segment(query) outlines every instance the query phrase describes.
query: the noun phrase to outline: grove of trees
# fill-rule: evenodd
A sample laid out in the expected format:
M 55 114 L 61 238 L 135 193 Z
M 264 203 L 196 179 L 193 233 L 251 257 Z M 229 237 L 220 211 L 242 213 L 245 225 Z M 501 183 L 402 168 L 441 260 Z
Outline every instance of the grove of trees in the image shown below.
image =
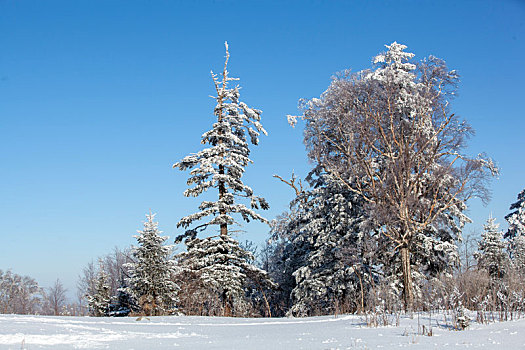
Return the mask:
M 454 313 L 457 327 L 463 330 L 468 324 L 465 308 L 477 311 L 479 321 L 519 317 L 525 310 L 525 190 L 521 191 L 506 218 L 510 228 L 503 232 L 494 218 L 489 218 L 477 242 L 462 239 L 463 225 L 471 221 L 466 214 L 469 199 L 478 198 L 487 203 L 490 198 L 489 183 L 499 170 L 489 157 L 481 153 L 472 156 L 466 153 L 467 142 L 474 130 L 453 112 L 452 105 L 459 79 L 457 72 L 449 69 L 444 61 L 432 56 L 417 62 L 405 45 L 394 42 L 373 59 L 373 67 L 354 73 L 344 71 L 333 78 L 328 88 L 320 97 L 301 101 L 302 116 L 288 116 L 290 123 L 304 122 L 304 143 L 313 167 L 305 179 L 276 177 L 296 194 L 287 210 L 270 222 L 258 212 L 270 206 L 241 180 L 250 161 L 250 147 L 258 145 L 260 133 L 267 134 L 261 123 L 262 111 L 250 107 L 240 100 L 240 87 L 229 85 L 234 81 L 227 69 L 230 54 L 226 43 L 226 58 L 221 75 L 212 74 L 216 95 L 212 127 L 201 136 L 205 148 L 180 160 L 172 167 L 189 172 L 185 197 L 212 196 L 216 199 L 202 201 L 196 212 L 180 219 L 175 243 L 183 245 L 181 253 L 176 254 L 150 212 L 136 238 L 139 245 L 100 257 L 98 266 L 91 262 L 82 271 L 78 284 L 78 312 L 94 316 L 117 315 L 116 310 L 128 310 L 122 314 L 155 315 L 177 314 L 223 316 L 304 316 L 358 312 L 366 315 L 371 324 L 378 324 L 379 314 L 447 309 Z M 0 313 L 44 313 L 63 314 L 65 291 L 58 280 L 54 287 L 44 291 L 31 278 L 0 271 Z M 264 247 L 238 243 L 233 234 L 239 222 L 258 221 L 269 224 L 269 235 Z

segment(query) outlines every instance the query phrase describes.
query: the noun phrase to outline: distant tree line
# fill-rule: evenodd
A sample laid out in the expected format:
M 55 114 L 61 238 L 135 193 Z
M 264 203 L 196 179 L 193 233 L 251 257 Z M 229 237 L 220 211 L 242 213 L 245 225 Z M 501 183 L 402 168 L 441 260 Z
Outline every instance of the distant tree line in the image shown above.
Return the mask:
M 5 271 L 0 270 L 0 314 L 29 314 L 52 315 L 78 315 L 83 314 L 76 303 L 67 303 L 66 290 L 58 278 L 50 288 L 43 288 L 39 286 L 35 279 L 28 276 L 19 275 L 9 270 Z

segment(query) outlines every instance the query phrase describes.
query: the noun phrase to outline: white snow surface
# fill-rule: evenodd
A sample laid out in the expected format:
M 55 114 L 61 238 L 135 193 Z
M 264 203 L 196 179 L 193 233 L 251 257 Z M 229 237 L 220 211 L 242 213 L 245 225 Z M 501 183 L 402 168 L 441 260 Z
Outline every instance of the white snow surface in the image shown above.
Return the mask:
M 417 335 L 418 318 L 401 317 L 399 326 L 368 328 L 363 317 L 352 315 L 330 316 L 303 318 L 259 318 L 255 319 L 239 318 L 172 316 L 154 317 L 140 321 L 133 317 L 124 318 L 62 317 L 14 315 L 0 315 L 0 349 L 128 349 L 267 349 L 384 349 L 403 348 L 426 349 L 525 349 L 525 319 L 484 325 L 473 323 L 466 331 L 456 331 L 444 325 L 443 315 L 432 318 L 433 337 Z M 428 324 L 428 317 L 420 316 L 420 324 Z

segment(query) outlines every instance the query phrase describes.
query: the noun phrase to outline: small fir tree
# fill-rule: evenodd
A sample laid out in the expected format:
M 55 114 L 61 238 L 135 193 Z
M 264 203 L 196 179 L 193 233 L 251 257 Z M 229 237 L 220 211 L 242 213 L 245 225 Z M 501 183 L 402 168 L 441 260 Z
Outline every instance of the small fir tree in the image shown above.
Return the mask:
M 118 307 L 117 311 L 130 312 L 133 310 L 138 310 L 137 306 L 134 301 L 133 297 L 129 294 L 129 289 L 126 284 L 124 275 L 122 272 L 119 279 L 119 287 L 117 290 L 116 299 L 116 303 Z
M 478 268 L 484 269 L 489 273 L 492 278 L 501 278 L 505 275 L 508 264 L 508 256 L 505 251 L 506 244 L 503 240 L 503 232 L 499 230 L 499 224 L 495 223 L 495 218 L 490 217 L 484 227 L 484 231 L 482 235 L 481 240 L 478 244 L 478 250 L 475 254 L 476 260 L 477 258 Z
M 141 312 L 147 315 L 158 315 L 169 314 L 175 310 L 177 301 L 177 294 L 179 287 L 173 280 L 173 276 L 175 272 L 175 267 L 174 262 L 170 257 L 172 250 L 172 246 L 163 245 L 168 238 L 167 236 L 159 236 L 162 232 L 158 230 L 158 223 L 154 221 L 155 214 L 151 214 L 146 215 L 147 219 L 144 223 L 144 230 L 138 231 L 139 235 L 134 236 L 139 243 L 138 247 L 134 247 L 132 251 L 134 262 L 125 264 L 125 267 L 129 268 L 129 276 L 126 280 L 128 287 L 124 290 L 129 292 L 136 301 Z
M 456 315 L 455 319 L 456 327 L 457 330 L 464 330 L 469 327 L 470 323 L 470 318 L 467 313 L 469 311 L 460 303 L 456 310 Z
M 110 301 L 110 293 L 109 278 L 107 274 L 101 260 L 99 263 L 99 269 L 96 280 L 95 284 L 94 293 L 90 295 L 87 295 L 88 306 L 93 316 L 99 317 L 107 315 L 109 305 Z

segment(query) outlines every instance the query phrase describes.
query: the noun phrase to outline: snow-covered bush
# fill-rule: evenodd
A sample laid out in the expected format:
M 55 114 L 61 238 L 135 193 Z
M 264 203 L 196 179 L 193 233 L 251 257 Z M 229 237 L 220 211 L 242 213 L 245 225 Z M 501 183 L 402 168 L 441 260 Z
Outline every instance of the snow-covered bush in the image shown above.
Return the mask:
M 467 313 L 468 311 L 464 306 L 460 304 L 457 309 L 455 315 L 455 319 L 456 329 L 461 330 L 463 330 L 470 326 L 470 318 Z

